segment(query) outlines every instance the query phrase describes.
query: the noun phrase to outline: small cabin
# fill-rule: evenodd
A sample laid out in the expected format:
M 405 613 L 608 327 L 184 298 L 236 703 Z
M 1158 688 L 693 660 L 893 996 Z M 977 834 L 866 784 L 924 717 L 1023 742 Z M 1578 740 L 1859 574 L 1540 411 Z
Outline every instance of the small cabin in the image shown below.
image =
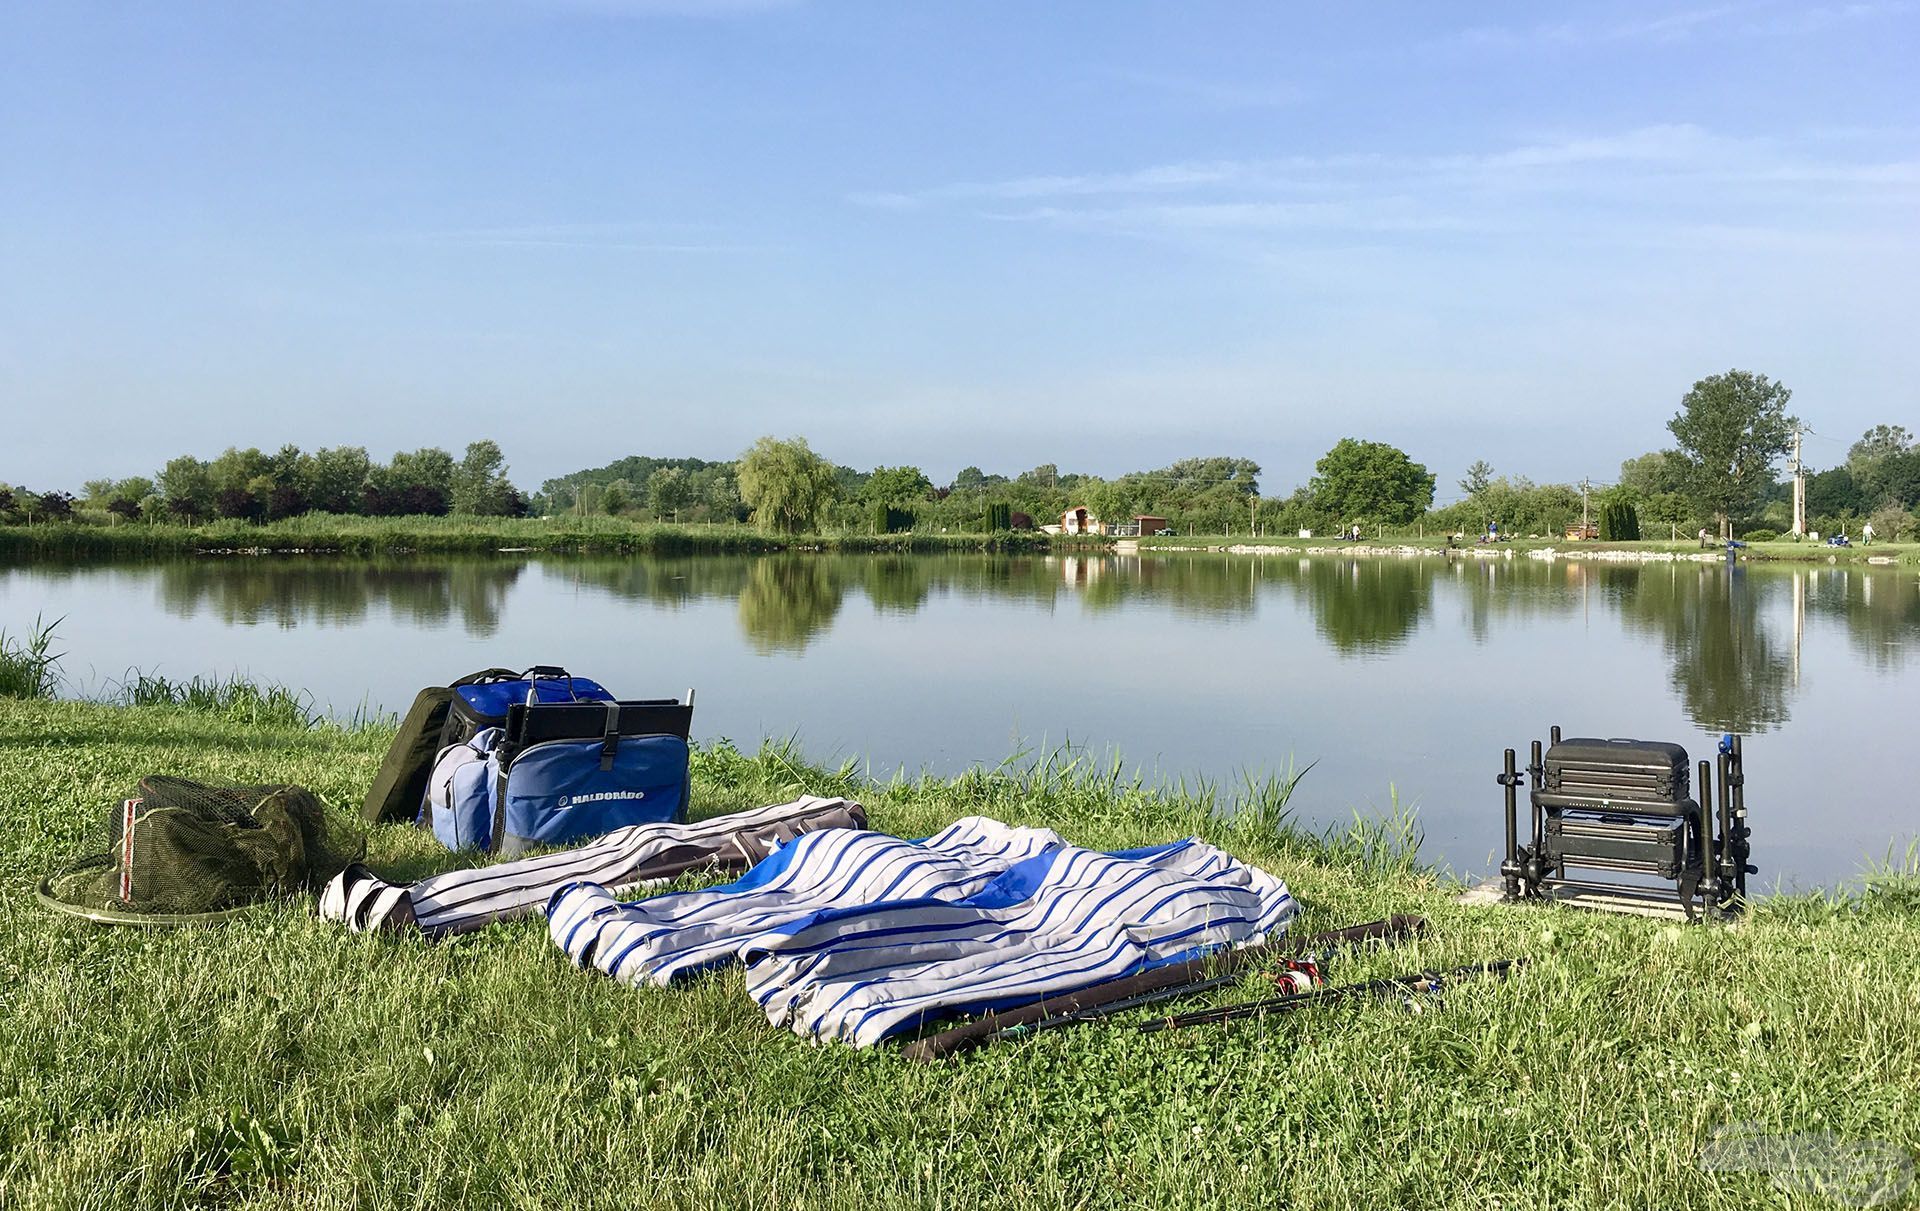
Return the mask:
M 1112 536 L 1133 538 L 1156 535 L 1171 528 L 1167 518 L 1150 515 L 1134 515 L 1130 521 L 1114 523 L 1106 527 L 1104 532 Z
M 1059 532 L 1070 535 L 1106 534 L 1106 526 L 1095 517 L 1083 505 L 1067 509 L 1062 515 Z

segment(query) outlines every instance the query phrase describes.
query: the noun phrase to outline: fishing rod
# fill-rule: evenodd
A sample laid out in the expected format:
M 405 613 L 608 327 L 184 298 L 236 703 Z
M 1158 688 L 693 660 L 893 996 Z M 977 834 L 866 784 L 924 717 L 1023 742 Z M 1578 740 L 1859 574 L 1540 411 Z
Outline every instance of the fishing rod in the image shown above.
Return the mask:
M 1314 990 L 1212 1009 L 1196 1011 L 1142 1023 L 1140 1030 L 1151 1032 L 1200 1025 L 1227 1023 L 1249 1017 L 1257 1018 L 1365 996 L 1398 993 L 1404 995 L 1435 994 L 1455 980 L 1481 975 L 1504 979 L 1512 969 L 1526 965 L 1525 957 L 1467 965 L 1442 972 L 1429 971 Z
M 1426 918 L 1414 915 L 1396 915 L 1389 918 L 1317 934 L 1218 952 L 1105 982 L 1003 1012 L 989 1012 L 968 1023 L 920 1038 L 902 1049 L 903 1058 L 929 1063 L 989 1043 L 1096 1020 L 1127 1008 L 1185 996 L 1239 980 L 1246 969 L 1263 960 L 1278 957 L 1295 957 L 1334 947 L 1417 936 L 1426 930 Z

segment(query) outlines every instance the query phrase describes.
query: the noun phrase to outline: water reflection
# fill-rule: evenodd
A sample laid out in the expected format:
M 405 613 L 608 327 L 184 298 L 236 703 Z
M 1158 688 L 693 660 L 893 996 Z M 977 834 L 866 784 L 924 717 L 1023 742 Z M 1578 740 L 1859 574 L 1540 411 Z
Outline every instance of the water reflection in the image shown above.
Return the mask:
M 740 627 L 757 651 L 763 654 L 801 651 L 813 637 L 828 629 L 839 612 L 845 592 L 841 574 L 844 561 L 837 559 L 817 559 L 802 555 L 763 558 L 752 563 L 737 602 Z
M 1283 563 L 1312 608 L 1317 631 L 1337 650 L 1348 655 L 1381 655 L 1403 645 L 1431 611 L 1432 591 L 1439 571 L 1427 561 L 1375 558 L 1344 560 L 1316 558 Z
M 1690 562 L 1642 565 L 1482 558 L 1239 558 L 1176 556 L 783 556 L 727 558 L 427 559 L 195 559 L 134 566 L 36 565 L 23 573 L 42 580 L 107 579 L 121 592 L 151 591 L 168 615 L 210 617 L 234 626 L 358 626 L 384 616 L 422 629 L 454 625 L 481 639 L 497 632 L 507 600 L 531 578 L 579 592 L 676 610 L 704 602 L 732 603 L 741 636 L 760 655 L 798 655 L 840 622 L 849 596 L 862 596 L 877 614 L 913 615 L 944 597 L 972 604 L 1105 613 L 1126 609 L 1233 625 L 1279 608 L 1303 611 L 1330 650 L 1343 659 L 1377 659 L 1398 654 L 1424 629 L 1454 630 L 1473 645 L 1490 646 L 1515 626 L 1545 620 L 1584 629 L 1588 644 L 1610 642 L 1596 627 L 1603 622 L 1655 643 L 1667 666 L 1670 691 L 1702 729 L 1761 732 L 1789 720 L 1810 629 L 1842 633 L 1866 666 L 1881 673 L 1898 673 L 1920 644 L 1920 584 L 1909 570 L 1829 567 L 1789 568 Z
M 382 608 L 393 618 L 429 626 L 457 618 L 466 632 L 483 638 L 496 632 L 505 601 L 526 565 L 504 560 L 448 562 L 312 560 L 247 557 L 170 562 L 159 566 L 157 591 L 161 607 L 180 617 L 206 612 L 234 626 L 272 624 L 286 630 L 302 624 L 345 625 L 364 622 L 375 608 Z
M 1746 567 L 1703 564 L 1670 564 L 1663 569 L 1647 568 L 1635 579 L 1621 582 L 1618 598 L 1622 615 L 1631 628 L 1660 637 L 1672 663 L 1671 683 L 1696 723 L 1704 729 L 1744 732 L 1764 732 L 1788 720 L 1793 673 L 1792 637 L 1784 639 L 1762 614 L 1762 599 L 1787 585 L 1777 578 L 1752 577 Z

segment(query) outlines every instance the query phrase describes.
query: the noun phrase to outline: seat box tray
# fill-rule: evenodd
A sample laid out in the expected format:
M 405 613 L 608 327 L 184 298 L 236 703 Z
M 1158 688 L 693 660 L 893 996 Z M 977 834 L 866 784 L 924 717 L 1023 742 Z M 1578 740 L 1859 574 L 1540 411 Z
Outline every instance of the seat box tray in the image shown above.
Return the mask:
M 1563 740 L 1548 749 L 1543 761 L 1543 788 L 1555 795 L 1588 797 L 1598 802 L 1641 802 L 1671 804 L 1685 800 L 1690 794 L 1689 757 L 1683 746 L 1668 742 L 1615 739 L 1576 738 Z
M 1546 821 L 1547 858 L 1551 864 L 1598 865 L 1611 869 L 1636 870 L 1676 879 L 1689 864 L 1689 821 L 1677 817 L 1642 819 L 1619 815 L 1595 815 L 1572 813 L 1552 813 Z

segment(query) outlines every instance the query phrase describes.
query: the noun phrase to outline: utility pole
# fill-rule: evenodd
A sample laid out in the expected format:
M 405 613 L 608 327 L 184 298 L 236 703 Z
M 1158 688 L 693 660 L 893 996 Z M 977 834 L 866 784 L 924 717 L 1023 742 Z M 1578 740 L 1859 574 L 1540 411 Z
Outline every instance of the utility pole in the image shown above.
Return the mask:
M 1249 537 L 1254 536 L 1258 498 L 1257 495 L 1250 497 L 1250 516 Z
M 1796 423 L 1793 438 L 1793 450 L 1790 468 L 1793 474 L 1793 514 L 1792 533 L 1796 539 L 1804 538 L 1806 533 L 1806 483 L 1801 451 L 1802 434 L 1805 428 Z
M 1584 540 L 1589 532 L 1589 481 L 1588 477 L 1583 477 L 1582 486 L 1582 518 L 1581 536 Z

